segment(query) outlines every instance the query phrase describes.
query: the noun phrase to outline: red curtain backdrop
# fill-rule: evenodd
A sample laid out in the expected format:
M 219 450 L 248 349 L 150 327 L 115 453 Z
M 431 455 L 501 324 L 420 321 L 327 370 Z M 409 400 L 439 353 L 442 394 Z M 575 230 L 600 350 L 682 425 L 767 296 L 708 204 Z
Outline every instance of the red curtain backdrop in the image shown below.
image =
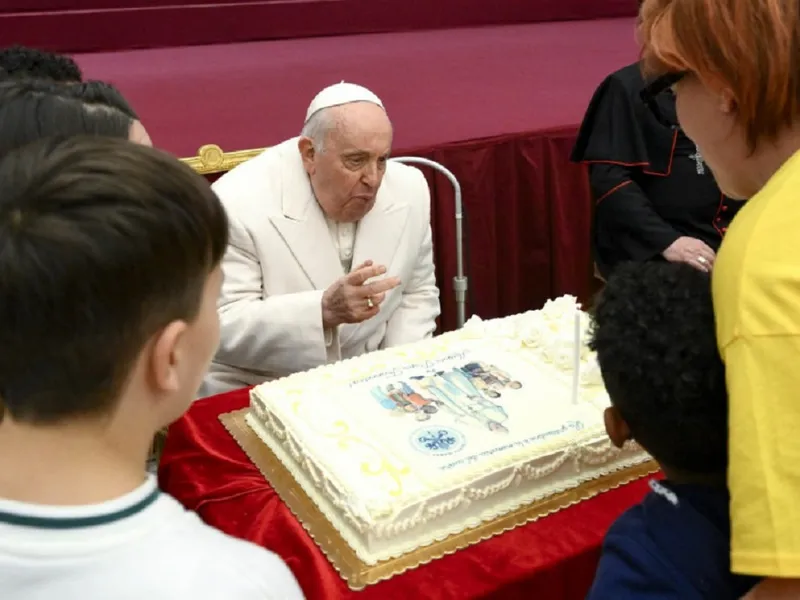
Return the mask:
M 65 52 L 88 52 L 240 42 L 246 41 L 398 31 L 422 30 L 567 20 L 632 16 L 637 11 L 634 0 L 508 0 L 490 2 L 483 0 L 253 0 L 245 2 L 238 0 L 6 0 L 0 3 L 0 39 L 4 44 L 19 43 Z
M 592 205 L 586 176 L 582 168 L 569 162 L 568 157 L 576 132 L 575 128 L 566 128 L 416 150 L 411 153 L 440 162 L 453 172 L 462 185 L 466 218 L 466 263 L 469 280 L 468 313 L 487 318 L 519 313 L 543 305 L 547 299 L 565 294 L 572 294 L 587 302 L 594 288 L 590 267 L 589 233 Z M 434 244 L 436 252 L 437 277 L 442 293 L 442 328 L 449 331 L 456 326 L 453 281 L 456 265 L 454 206 L 452 186 L 445 178 L 426 171 L 435 201 L 433 205 Z
M 647 480 L 639 480 L 539 520 L 355 593 L 349 590 L 307 533 L 218 420 L 219 414 L 246 407 L 250 396 L 246 389 L 195 403 L 188 413 L 170 428 L 159 473 L 161 487 L 210 524 L 232 535 L 255 542 L 279 554 L 288 564 L 309 599 L 404 600 L 411 598 L 429 598 L 438 600 L 489 599 L 583 600 L 594 576 L 602 539 L 609 525 L 626 509 L 641 499 L 647 490 Z
M 586 307 L 590 305 L 600 283 L 593 275 L 589 237 L 593 205 L 584 168 L 566 160 L 577 133 L 574 127 L 550 130 L 407 151 L 402 154 L 427 158 L 446 166 L 457 178 L 462 188 L 464 259 L 464 271 L 468 281 L 466 316 L 477 315 L 485 319 L 506 316 L 541 307 L 548 299 L 567 294 L 575 295 Z M 438 324 L 438 332 L 450 331 L 458 327 L 454 288 L 457 262 L 454 188 L 446 177 L 427 167 L 421 167 L 431 190 L 434 257 L 442 311 Z M 213 181 L 219 176 L 213 175 L 208 178 Z

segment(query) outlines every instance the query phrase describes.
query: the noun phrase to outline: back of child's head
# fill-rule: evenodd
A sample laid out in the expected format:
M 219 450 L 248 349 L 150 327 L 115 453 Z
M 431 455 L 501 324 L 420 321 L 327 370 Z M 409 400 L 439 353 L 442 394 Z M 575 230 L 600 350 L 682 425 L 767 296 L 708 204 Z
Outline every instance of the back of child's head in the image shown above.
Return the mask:
M 139 120 L 139 117 L 130 104 L 120 91 L 113 85 L 106 82 L 94 80 L 90 80 L 81 83 L 63 86 L 62 93 L 71 97 L 79 99 L 85 104 L 91 107 L 108 108 L 117 110 L 135 120 Z
M 660 464 L 687 472 L 708 474 L 724 472 L 727 464 L 727 398 L 724 368 L 717 348 L 710 276 L 682 263 L 648 262 L 620 266 L 610 277 L 595 306 L 591 346 L 595 351 L 612 404 L 627 425 L 631 434 Z
M 70 96 L 63 91 L 64 84 L 34 80 L 26 81 L 7 80 L 0 82 L 0 159 L 7 153 L 26 144 L 44 137 L 86 135 L 108 136 L 128 139 L 134 119 L 120 111 L 112 108 L 100 110 L 93 109 L 79 98 Z
M 209 297 L 208 284 L 216 274 L 227 243 L 227 222 L 223 207 L 204 179 L 167 154 L 119 139 L 99 137 L 42 140 L 10 153 L 0 163 L 0 348 L 0 398 L 7 418 L 34 425 L 48 425 L 111 414 L 147 348 L 152 350 L 163 331 L 193 326 Z M 191 401 L 200 382 L 213 349 L 198 350 L 209 355 L 196 358 L 194 345 L 215 345 L 218 332 L 214 297 L 210 298 L 214 322 L 168 357 L 163 368 L 175 369 L 174 396 Z
M 82 72 L 76 62 L 68 56 L 18 45 L 0 49 L 0 67 L 11 77 L 18 79 L 39 79 L 67 83 L 76 83 L 82 81 Z

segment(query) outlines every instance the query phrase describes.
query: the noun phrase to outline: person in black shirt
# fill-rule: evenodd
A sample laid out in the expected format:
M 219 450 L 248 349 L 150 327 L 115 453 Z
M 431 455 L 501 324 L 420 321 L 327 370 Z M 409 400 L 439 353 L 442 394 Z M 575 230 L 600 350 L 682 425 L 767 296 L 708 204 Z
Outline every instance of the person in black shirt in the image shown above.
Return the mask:
M 595 92 L 585 116 L 571 157 L 573 161 L 588 164 L 592 192 L 596 204 L 593 222 L 592 245 L 594 260 L 601 276 L 606 279 L 619 263 L 663 260 L 686 263 L 702 271 L 711 271 L 721 241 L 732 219 L 743 203 L 725 198 L 715 183 L 713 176 L 693 142 L 678 129 L 673 94 L 660 94 L 651 101 L 658 103 L 658 117 L 643 101 L 641 95 L 646 85 L 637 62 L 609 75 Z

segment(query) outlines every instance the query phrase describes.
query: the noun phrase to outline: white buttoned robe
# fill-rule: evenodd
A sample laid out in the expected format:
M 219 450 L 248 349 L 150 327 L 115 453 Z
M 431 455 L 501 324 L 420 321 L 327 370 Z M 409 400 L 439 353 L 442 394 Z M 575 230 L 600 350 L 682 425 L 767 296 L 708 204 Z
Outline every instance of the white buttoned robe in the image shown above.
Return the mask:
M 389 161 L 374 206 L 358 224 L 352 260 L 353 268 L 369 259 L 387 267 L 387 276 L 397 276 L 402 284 L 388 293 L 377 316 L 358 324 L 344 324 L 326 335 L 322 325 L 321 302 L 323 291 L 345 273 L 323 213 L 315 199 L 294 138 L 271 148 L 224 175 L 212 186 L 226 208 L 230 224 L 230 243 L 222 264 L 224 280 L 218 306 L 221 323 L 221 342 L 199 394 L 199 398 L 258 383 L 383 348 L 393 347 L 432 336 L 440 310 L 439 295 L 435 280 L 430 221 L 430 193 L 423 175 L 415 168 Z

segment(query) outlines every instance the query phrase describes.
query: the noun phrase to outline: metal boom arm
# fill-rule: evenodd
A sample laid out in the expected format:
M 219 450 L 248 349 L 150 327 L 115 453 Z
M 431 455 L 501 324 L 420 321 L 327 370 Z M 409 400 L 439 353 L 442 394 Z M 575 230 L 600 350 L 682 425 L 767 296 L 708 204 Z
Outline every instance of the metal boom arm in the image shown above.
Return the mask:
M 468 287 L 468 281 L 464 274 L 463 255 L 463 210 L 461 186 L 454 174 L 448 169 L 435 161 L 418 157 L 398 157 L 390 160 L 406 164 L 416 164 L 429 167 L 443 174 L 450 182 L 454 188 L 456 239 L 456 275 L 453 281 L 457 314 L 457 328 L 463 327 L 466 317 L 466 294 Z

